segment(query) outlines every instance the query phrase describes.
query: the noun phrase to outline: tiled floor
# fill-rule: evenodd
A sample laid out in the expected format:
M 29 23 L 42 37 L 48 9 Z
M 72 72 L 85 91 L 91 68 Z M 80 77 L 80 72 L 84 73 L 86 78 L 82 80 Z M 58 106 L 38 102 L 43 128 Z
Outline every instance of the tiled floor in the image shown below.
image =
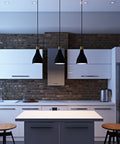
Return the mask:
M 15 142 L 15 144 L 24 144 L 24 142 Z M 105 144 L 102 142 L 96 142 L 93 144 Z M 11 142 L 7 142 L 7 144 L 14 144 Z M 1 141 L 0 144 L 3 144 Z

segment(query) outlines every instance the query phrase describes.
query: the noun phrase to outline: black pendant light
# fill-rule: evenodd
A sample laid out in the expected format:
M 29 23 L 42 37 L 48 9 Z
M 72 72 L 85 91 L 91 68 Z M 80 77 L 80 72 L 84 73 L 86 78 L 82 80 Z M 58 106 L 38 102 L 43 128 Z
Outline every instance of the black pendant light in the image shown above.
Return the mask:
M 58 48 L 58 52 L 55 59 L 54 63 L 57 64 L 61 64 L 59 65 L 64 64 L 65 64 L 65 59 L 62 52 L 62 47 L 60 45 L 60 40 L 61 26 L 61 10 L 60 12 L 61 8 L 61 1 L 59 0 L 59 41 L 58 45 L 59 43 Z
M 38 0 L 37 1 L 37 42 L 36 51 L 32 61 L 33 64 L 39 64 L 43 63 L 43 58 L 41 56 L 39 51 L 40 47 L 38 46 L 39 40 L 38 27 L 39 25 L 38 20 L 39 22 L 38 17 L 38 12 L 39 14 L 38 7 Z
M 83 0 L 81 0 L 81 41 L 80 52 L 76 61 L 76 64 L 87 64 L 87 59 L 84 52 L 84 47 L 82 46 L 83 44 L 82 36 L 83 34 Z

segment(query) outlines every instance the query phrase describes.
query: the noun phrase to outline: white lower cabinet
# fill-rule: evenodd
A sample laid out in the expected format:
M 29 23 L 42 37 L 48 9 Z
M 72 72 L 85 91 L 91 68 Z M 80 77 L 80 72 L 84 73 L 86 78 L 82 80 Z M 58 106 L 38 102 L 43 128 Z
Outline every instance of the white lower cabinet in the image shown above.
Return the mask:
M 103 117 L 103 121 L 99 122 L 95 122 L 95 137 L 98 138 L 104 138 L 106 134 L 106 131 L 108 131 L 104 129 L 100 126 L 104 123 L 116 123 L 116 111 L 115 113 L 116 109 L 115 111 L 115 106 L 93 106 L 93 110 L 94 110 Z
M 15 137 L 19 137 L 20 131 L 19 133 L 20 126 L 20 122 L 16 122 L 15 120 L 15 116 L 16 118 L 20 113 L 19 109 L 17 108 L 19 107 L 13 106 L 0 106 L 0 123 L 14 123 L 18 126 L 16 128 L 12 129 L 13 135 Z

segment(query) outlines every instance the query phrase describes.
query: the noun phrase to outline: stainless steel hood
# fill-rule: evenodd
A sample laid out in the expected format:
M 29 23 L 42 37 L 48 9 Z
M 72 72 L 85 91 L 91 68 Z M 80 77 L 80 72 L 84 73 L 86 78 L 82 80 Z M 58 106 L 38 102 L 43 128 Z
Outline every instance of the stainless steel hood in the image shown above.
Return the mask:
M 48 56 L 47 63 L 48 69 L 47 76 L 48 82 L 48 86 L 64 86 L 65 84 L 65 65 L 58 65 L 54 64 L 54 61 L 57 54 L 58 50 L 57 48 L 48 48 Z M 62 49 L 63 54 L 64 56 L 64 49 Z

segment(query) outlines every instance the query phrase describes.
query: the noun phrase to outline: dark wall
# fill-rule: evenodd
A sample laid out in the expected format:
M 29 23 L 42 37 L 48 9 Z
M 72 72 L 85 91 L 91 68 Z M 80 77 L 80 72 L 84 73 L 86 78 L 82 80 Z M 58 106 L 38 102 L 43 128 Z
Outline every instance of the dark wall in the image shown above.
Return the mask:
M 47 85 L 47 48 L 57 48 L 58 38 L 58 33 L 56 33 L 50 32 L 52 33 L 47 33 L 39 35 L 39 41 L 40 47 L 44 50 L 43 53 L 44 57 L 43 74 L 43 79 L 41 80 L 11 80 L 0 80 L 0 85 L 3 89 L 3 99 L 20 99 L 24 96 L 27 98 L 32 98 L 46 100 L 99 100 L 100 94 L 100 89 L 104 89 L 107 88 L 108 81 L 106 80 L 72 80 L 66 79 L 65 82 L 65 86 L 58 87 L 48 86 Z M 0 49 L 35 49 L 36 45 L 36 35 L 32 34 L 0 34 Z M 83 35 L 83 44 L 86 50 L 87 49 L 110 49 L 116 46 L 119 46 L 120 42 L 120 34 L 87 34 Z M 61 33 L 61 45 L 66 49 L 64 50 L 71 49 L 79 49 L 80 43 L 81 38 L 79 34 L 67 33 Z

